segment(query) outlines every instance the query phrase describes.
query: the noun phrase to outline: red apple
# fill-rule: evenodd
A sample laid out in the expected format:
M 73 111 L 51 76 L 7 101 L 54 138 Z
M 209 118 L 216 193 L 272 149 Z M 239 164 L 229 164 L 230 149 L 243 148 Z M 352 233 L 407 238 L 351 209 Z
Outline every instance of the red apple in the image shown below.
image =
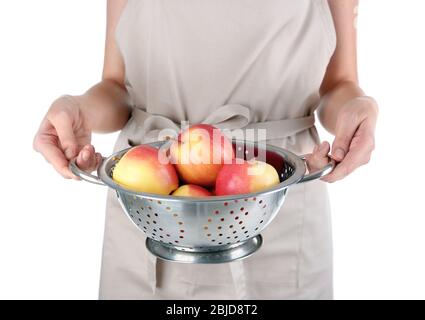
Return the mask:
M 234 161 L 230 164 L 225 164 L 218 174 L 216 182 L 215 193 L 217 196 L 243 194 L 258 192 L 269 188 L 279 183 L 279 176 L 275 168 L 269 164 L 259 161 L 244 161 L 238 158 L 238 161 L 243 161 L 243 163 Z
M 218 129 L 213 126 L 205 124 L 198 124 L 190 127 L 186 130 L 180 133 L 177 138 L 172 144 L 170 148 L 170 152 L 171 158 L 176 167 L 178 174 L 186 183 L 200 185 L 206 187 L 214 186 L 217 175 L 224 163 L 230 163 L 234 157 L 233 147 L 231 141 L 225 136 Z
M 126 188 L 139 192 L 143 192 L 167 195 L 178 187 L 179 180 L 174 167 L 171 163 L 162 163 L 159 150 L 149 145 L 141 145 L 132 148 L 127 152 L 124 155 L 115 166 L 112 177 L 114 181 Z
M 205 197 L 212 196 L 212 195 L 209 191 L 202 187 L 196 185 L 190 184 L 186 184 L 188 185 L 183 185 L 173 192 L 172 195 L 176 196 L 191 197 Z

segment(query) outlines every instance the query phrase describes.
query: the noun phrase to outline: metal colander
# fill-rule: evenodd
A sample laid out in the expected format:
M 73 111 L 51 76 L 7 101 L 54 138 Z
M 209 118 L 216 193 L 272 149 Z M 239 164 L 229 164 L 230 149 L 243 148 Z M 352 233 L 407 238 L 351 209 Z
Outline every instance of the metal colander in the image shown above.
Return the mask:
M 271 222 L 278 212 L 285 199 L 289 186 L 319 178 L 329 173 L 333 168 L 334 162 L 330 161 L 326 167 L 315 173 L 306 175 L 306 165 L 304 156 L 298 156 L 289 151 L 267 144 L 266 151 L 266 162 L 273 165 L 279 174 L 281 183 L 267 190 L 255 193 L 229 196 L 218 196 L 201 198 L 181 197 L 135 192 L 124 188 L 116 183 L 111 177 L 115 165 L 128 149 L 120 151 L 103 160 L 97 171 L 97 177 L 79 169 L 73 159 L 70 164 L 71 171 L 84 180 L 97 184 L 105 185 L 115 190 L 124 211 L 138 229 L 146 235 L 146 245 L 149 251 L 160 258 L 167 260 L 190 263 L 215 263 L 226 262 L 244 258 L 255 252 L 262 245 L 261 231 Z M 234 141 L 238 148 L 245 148 L 245 158 L 249 159 L 258 152 L 256 143 L 244 141 Z M 168 141 L 153 142 L 149 145 L 159 148 Z

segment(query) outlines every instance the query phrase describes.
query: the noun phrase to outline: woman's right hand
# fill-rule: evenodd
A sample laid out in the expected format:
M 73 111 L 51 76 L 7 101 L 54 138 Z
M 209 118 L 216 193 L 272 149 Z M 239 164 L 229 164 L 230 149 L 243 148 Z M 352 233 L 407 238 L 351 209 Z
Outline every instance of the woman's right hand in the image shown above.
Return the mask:
M 70 96 L 62 96 L 53 103 L 42 122 L 38 131 L 34 139 L 33 146 L 36 151 L 42 154 L 47 161 L 65 178 L 79 180 L 68 168 L 69 161 L 77 156 L 77 164 L 82 170 L 89 171 L 93 171 L 99 164 L 102 158 L 100 154 L 95 152 L 94 148 L 91 144 L 91 137 L 92 131 L 86 118 L 76 99 Z

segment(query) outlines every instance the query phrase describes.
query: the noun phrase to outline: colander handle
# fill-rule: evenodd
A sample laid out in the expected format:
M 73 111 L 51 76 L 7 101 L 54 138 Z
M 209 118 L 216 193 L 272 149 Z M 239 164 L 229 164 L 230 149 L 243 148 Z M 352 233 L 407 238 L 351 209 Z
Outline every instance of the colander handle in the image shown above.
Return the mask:
M 99 177 L 87 172 L 82 170 L 77 166 L 76 161 L 76 157 L 69 162 L 69 168 L 73 174 L 74 174 L 78 177 L 87 182 L 94 184 L 105 186 L 105 185 Z M 102 161 L 104 160 L 102 157 Z
M 335 161 L 329 157 L 328 156 L 329 161 L 327 165 L 321 169 L 317 171 L 303 176 L 301 180 L 297 183 L 302 183 L 322 178 L 328 174 L 334 169 L 335 165 Z M 303 155 L 300 157 L 305 163 L 308 155 Z

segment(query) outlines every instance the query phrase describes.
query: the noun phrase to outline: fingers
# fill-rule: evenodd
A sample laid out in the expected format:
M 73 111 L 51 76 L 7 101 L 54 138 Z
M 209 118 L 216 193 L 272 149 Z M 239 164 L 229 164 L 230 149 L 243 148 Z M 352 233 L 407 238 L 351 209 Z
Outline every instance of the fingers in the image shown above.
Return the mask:
M 78 143 L 74 133 L 73 124 L 73 119 L 65 112 L 58 112 L 48 116 L 48 120 L 49 120 L 56 131 L 65 157 L 69 160 L 77 156 L 79 149 Z
M 332 145 L 332 149 L 331 156 L 334 160 L 338 161 L 342 161 L 347 153 L 349 149 L 351 141 L 355 133 L 358 128 L 359 123 L 358 119 L 353 119 L 358 115 L 354 113 L 349 113 L 346 115 L 341 115 L 337 122 L 336 126 L 335 135 L 335 139 Z
M 361 152 L 349 151 L 343 161 L 337 165 L 333 171 L 328 175 L 322 178 L 322 180 L 330 183 L 335 182 L 344 178 L 350 174 L 356 169 L 361 166 L 367 163 L 368 161 L 362 159 L 364 158 Z
M 76 162 L 77 166 L 81 169 L 85 171 L 91 172 L 91 171 L 95 170 L 100 163 L 102 159 L 102 158 L 100 154 L 95 152 L 95 148 L 91 145 L 87 145 L 82 148 L 77 157 Z
M 312 154 L 308 155 L 306 160 L 309 171 L 310 172 L 314 172 L 321 169 L 322 168 L 329 162 L 328 155 L 328 154 L 330 150 L 330 144 L 326 141 L 315 147 Z
M 47 162 L 51 164 L 60 175 L 67 179 L 74 179 L 78 180 L 80 179 L 71 172 L 68 166 L 73 154 L 78 155 L 77 164 L 82 170 L 91 171 L 95 169 L 101 161 L 102 158 L 100 154 L 95 152 L 94 146 L 88 145 L 84 146 L 81 150 L 78 150 L 79 147 L 73 135 L 68 133 L 66 128 L 61 127 L 61 119 L 58 123 L 56 121 L 57 127 L 53 126 L 50 121 L 46 118 L 42 123 L 38 132 L 34 139 L 34 148 L 37 152 L 41 153 Z M 62 148 L 64 146 L 68 146 L 68 155 L 65 154 Z M 61 136 L 64 140 L 64 142 L 60 142 L 60 138 L 58 133 L 58 129 L 61 133 Z
M 58 173 L 63 177 L 67 179 L 77 179 L 77 177 L 69 170 L 68 165 L 68 161 L 60 148 L 49 137 L 37 136 L 34 142 L 34 149 L 42 154 L 46 161 L 51 164 Z
M 378 112 L 378 108 L 375 100 L 367 97 L 358 97 L 345 104 L 343 109 L 339 112 L 335 130 L 335 139 L 332 146 L 331 157 L 338 163 L 332 172 L 328 175 L 320 179 L 328 182 L 334 182 L 343 178 L 350 174 L 359 167 L 369 162 L 372 153 L 374 149 L 374 134 Z
M 71 172 L 69 168 L 69 160 L 65 156 L 62 150 L 56 145 L 50 141 L 37 141 L 37 138 L 34 143 L 34 149 L 42 154 L 46 161 L 51 164 L 58 173 L 63 177 L 67 179 L 70 179 L 81 180 Z M 76 160 L 77 166 L 82 170 L 91 172 L 91 171 L 95 170 L 102 161 L 102 157 L 100 153 L 96 153 L 94 147 L 91 145 L 86 145 L 80 152 Z
M 344 158 L 335 168 L 330 174 L 322 178 L 323 181 L 330 182 L 334 182 L 342 179 L 353 172 L 356 169 L 361 166 L 366 164 L 370 161 L 371 155 L 374 149 L 374 138 L 373 129 L 368 127 L 368 123 L 363 123 L 359 128 L 351 142 L 349 151 Z

